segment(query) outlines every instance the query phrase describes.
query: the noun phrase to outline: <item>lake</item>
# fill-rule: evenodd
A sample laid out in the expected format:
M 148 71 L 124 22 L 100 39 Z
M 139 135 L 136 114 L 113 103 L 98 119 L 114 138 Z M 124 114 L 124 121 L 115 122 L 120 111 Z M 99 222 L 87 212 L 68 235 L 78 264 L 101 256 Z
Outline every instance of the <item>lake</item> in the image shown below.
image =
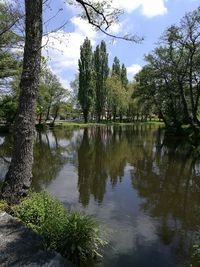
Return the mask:
M 183 266 L 187 259 L 193 237 L 200 224 L 200 214 L 199 210 L 200 196 L 200 161 L 191 156 L 191 151 L 186 142 L 180 142 L 179 138 L 173 139 L 165 138 L 165 133 L 163 129 L 155 126 L 141 124 L 129 126 L 108 126 L 92 127 L 83 129 L 63 128 L 41 132 L 37 132 L 34 149 L 33 186 L 36 191 L 46 190 L 62 202 L 66 208 L 79 210 L 91 215 L 99 222 L 103 231 L 108 244 L 103 252 L 103 259 L 90 266 L 117 267 L 172 267 Z M 5 159 L 0 158 L 0 178 L 2 180 L 9 166 L 5 161 L 9 160 L 11 154 L 12 140 L 11 136 L 0 134 L 0 154 Z

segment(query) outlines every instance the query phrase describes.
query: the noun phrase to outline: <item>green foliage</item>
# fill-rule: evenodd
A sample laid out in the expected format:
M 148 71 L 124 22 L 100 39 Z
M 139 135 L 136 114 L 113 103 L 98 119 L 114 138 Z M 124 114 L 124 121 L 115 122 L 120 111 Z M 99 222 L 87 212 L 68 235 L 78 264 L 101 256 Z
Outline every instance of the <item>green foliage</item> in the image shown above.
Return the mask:
M 40 77 L 39 92 L 37 101 L 36 114 L 38 118 L 38 123 L 40 124 L 42 123 L 42 119 L 47 120 L 51 114 L 55 120 L 60 113 L 61 108 L 64 98 L 67 96 L 68 92 L 66 89 L 64 89 L 59 80 L 57 76 L 52 73 L 47 67 L 45 61 L 42 66 L 42 72 Z
M 6 201 L 2 200 L 0 200 L 0 211 L 7 211 L 9 207 Z
M 66 214 L 64 208 L 61 203 L 55 200 L 49 195 L 43 192 L 39 194 L 35 193 L 30 194 L 30 196 L 26 198 L 18 205 L 13 208 L 15 216 L 21 219 L 24 223 L 38 232 L 46 241 L 47 245 L 55 249 L 58 249 L 58 242 L 62 236 L 64 230 L 64 226 L 66 222 Z
M 127 71 L 125 66 L 126 65 L 122 64 L 121 73 L 121 79 L 123 87 L 127 89 L 128 83 L 127 75 Z
M 110 111 L 111 109 L 113 114 L 115 113 L 124 112 L 127 110 L 128 102 L 127 95 L 128 97 L 128 95 L 125 89 L 122 84 L 121 79 L 116 76 L 113 76 L 107 79 L 107 92 L 108 104 L 108 108 Z
M 119 60 L 115 55 L 112 67 L 112 71 L 111 75 L 114 76 L 118 77 L 118 79 L 121 75 L 121 71 L 120 62 Z
M 80 261 L 85 261 L 98 255 L 99 248 L 106 243 L 100 239 L 100 233 L 98 225 L 88 216 L 75 212 L 67 212 L 62 204 L 45 192 L 40 193 L 32 193 L 19 204 L 13 207 L 13 209 L 15 216 L 23 221 L 27 225 L 39 233 L 44 239 L 47 246 L 59 252 L 64 256 L 76 263 Z
M 11 95 L 7 96 L 5 96 L 0 99 L 0 119 L 4 121 L 6 124 L 10 124 L 13 123 L 13 119 L 14 120 L 17 108 L 17 102 L 16 98 L 15 98 Z
M 94 77 L 93 64 L 93 60 L 92 49 L 90 40 L 87 37 L 80 49 L 79 71 L 79 84 L 78 99 L 82 109 L 85 121 L 86 122 L 87 122 L 89 113 L 92 107 L 93 107 L 95 95 L 94 88 Z
M 89 258 L 94 258 L 100 255 L 98 251 L 101 246 L 105 245 L 105 243 L 100 237 L 100 231 L 98 226 L 94 220 L 90 217 L 76 212 L 72 212 L 68 214 L 68 219 L 67 226 L 66 230 L 64 234 L 64 241 L 62 254 L 76 262 L 80 260 L 85 261 Z
M 103 115 L 103 109 L 105 108 L 106 100 L 106 81 L 108 77 L 109 73 L 108 60 L 108 55 L 106 51 L 106 45 L 104 41 L 101 41 L 101 46 L 97 45 L 96 49 L 94 52 L 94 62 L 95 82 L 95 91 L 96 93 L 95 106 L 98 122 L 100 121 L 101 115 Z
M 18 53 L 12 51 L 11 48 L 16 46 L 17 43 L 22 40 L 22 38 L 16 34 L 13 28 L 17 21 L 19 21 L 21 17 L 21 15 L 17 9 L 13 7 L 11 3 L 1 2 L 0 5 L 0 37 L 1 35 L 0 42 L 0 68 L 1 70 L 0 75 L 0 79 L 9 78 L 7 77 L 12 77 L 17 74 L 18 74 L 20 65 L 20 62 L 18 58 Z
M 137 85 L 137 95 L 134 96 L 147 107 L 154 106 L 154 111 L 165 123 L 168 128 L 175 128 L 179 131 L 184 124 L 188 124 L 196 133 L 200 128 L 200 122 L 198 117 L 199 109 L 199 102 L 200 96 L 199 85 L 200 64 L 199 66 L 200 49 L 199 45 L 200 39 L 199 31 L 200 23 L 200 7 L 198 9 L 185 15 L 180 22 L 179 25 L 173 25 L 167 28 L 160 41 L 160 46 L 156 48 L 153 52 L 146 57 L 147 64 L 136 77 Z

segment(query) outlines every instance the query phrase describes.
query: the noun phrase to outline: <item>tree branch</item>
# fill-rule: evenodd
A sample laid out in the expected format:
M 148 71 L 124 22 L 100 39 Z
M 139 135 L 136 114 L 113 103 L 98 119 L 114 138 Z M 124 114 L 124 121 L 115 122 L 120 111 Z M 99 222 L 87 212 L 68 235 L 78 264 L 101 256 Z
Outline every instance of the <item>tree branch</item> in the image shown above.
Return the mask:
M 118 10 L 117 9 L 108 15 L 107 16 L 100 10 L 99 10 L 93 5 L 92 4 L 82 0 L 74 0 L 81 5 L 85 12 L 86 17 L 89 23 L 90 24 L 103 33 L 112 38 L 117 39 L 129 41 L 137 43 L 139 43 L 145 39 L 136 35 L 131 36 L 128 34 L 124 36 L 118 36 L 111 33 L 107 32 L 108 29 L 111 25 L 115 18 L 117 21 L 117 16 L 119 15 L 120 11 Z M 89 8 L 92 10 L 97 17 L 100 16 L 101 18 L 101 20 L 99 22 L 99 23 L 92 19 Z M 109 21 L 108 18 L 108 16 L 113 16 L 113 19 Z M 105 29 L 101 26 L 106 25 Z

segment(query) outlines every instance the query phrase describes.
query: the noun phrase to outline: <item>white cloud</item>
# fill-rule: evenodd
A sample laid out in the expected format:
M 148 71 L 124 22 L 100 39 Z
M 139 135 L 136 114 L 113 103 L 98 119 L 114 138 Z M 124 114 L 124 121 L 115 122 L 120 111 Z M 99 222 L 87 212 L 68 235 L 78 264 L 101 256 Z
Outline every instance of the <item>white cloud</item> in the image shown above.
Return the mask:
M 84 39 L 84 38 L 85 37 L 78 33 L 67 33 L 63 31 L 59 31 L 55 33 L 51 33 L 48 35 L 48 41 L 47 46 L 45 51 L 46 51 L 51 61 L 50 62 L 52 69 L 57 71 L 55 72 L 57 72 L 61 71 L 63 67 L 68 67 L 66 68 L 74 69 L 77 67 L 77 63 L 79 56 L 80 46 Z M 45 43 L 47 38 L 47 37 L 43 37 L 43 43 Z
M 44 55 L 49 57 L 50 60 L 49 63 L 54 73 L 59 76 L 61 81 L 64 86 L 69 88 L 69 83 L 64 77 L 71 71 L 76 71 L 78 67 L 78 60 L 80 56 L 80 47 L 83 43 L 86 36 L 91 40 L 91 44 L 95 46 L 97 36 L 97 32 L 85 21 L 79 17 L 72 17 L 71 22 L 74 27 L 75 28 L 73 32 L 66 32 L 62 30 L 55 32 L 50 33 L 48 36 L 43 37 L 43 46 L 47 41 L 47 45 L 43 52 Z
M 127 67 L 127 73 L 133 76 L 134 76 L 143 68 L 138 64 L 132 64 L 131 66 Z
M 85 20 L 80 18 L 80 17 L 75 16 L 71 18 L 71 21 L 75 27 L 75 32 L 77 32 L 84 35 L 85 36 L 89 37 L 89 39 L 94 38 L 96 37 L 97 33 L 94 28 L 95 27 L 93 27 Z
M 113 0 L 112 3 L 113 6 L 117 8 L 121 8 L 125 10 L 126 12 L 130 13 L 139 8 L 141 9 L 143 15 L 147 17 L 153 17 L 158 15 L 162 15 L 166 14 L 167 10 L 165 3 L 168 0 Z

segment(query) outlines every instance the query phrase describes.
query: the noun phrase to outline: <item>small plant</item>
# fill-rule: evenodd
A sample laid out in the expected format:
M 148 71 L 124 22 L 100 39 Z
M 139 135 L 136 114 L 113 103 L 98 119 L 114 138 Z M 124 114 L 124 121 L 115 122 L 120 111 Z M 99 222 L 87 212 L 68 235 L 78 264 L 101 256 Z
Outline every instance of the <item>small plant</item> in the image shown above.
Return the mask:
M 95 221 L 90 217 L 86 215 L 81 214 L 77 212 L 70 212 L 68 215 L 68 221 L 66 227 L 66 231 L 64 232 L 63 249 L 62 254 L 68 258 L 73 260 L 78 264 L 80 260 L 82 261 L 86 261 L 89 259 L 95 258 L 102 255 L 99 254 L 99 249 L 107 243 L 100 238 L 100 232 L 99 227 Z
M 100 232 L 99 227 L 95 221 L 89 216 L 75 212 L 70 212 L 66 211 L 61 203 L 53 198 L 48 193 L 44 192 L 42 193 L 32 193 L 19 204 L 13 207 L 13 211 L 15 216 L 23 221 L 27 225 L 39 233 L 44 239 L 46 246 L 56 250 L 76 264 L 100 256 L 99 251 L 101 246 L 105 245 L 105 243 L 100 237 Z
M 6 201 L 2 200 L 0 200 L 0 211 L 7 211 L 9 207 Z

